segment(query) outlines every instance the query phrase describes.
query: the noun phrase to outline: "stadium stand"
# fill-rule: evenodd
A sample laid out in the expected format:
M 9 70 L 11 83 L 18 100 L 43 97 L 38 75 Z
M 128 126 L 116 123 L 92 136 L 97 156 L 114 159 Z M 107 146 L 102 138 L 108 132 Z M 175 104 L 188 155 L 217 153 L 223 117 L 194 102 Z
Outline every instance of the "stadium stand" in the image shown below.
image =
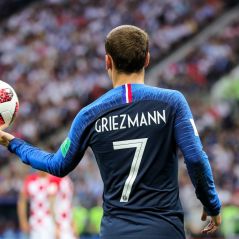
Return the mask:
M 64 128 L 64 132 L 78 110 L 95 99 L 110 87 L 110 83 L 106 77 L 104 70 L 104 47 L 103 43 L 105 35 L 113 26 L 126 23 L 135 24 L 145 29 L 151 36 L 151 46 L 152 63 L 158 62 L 179 46 L 196 34 L 200 34 L 200 30 L 222 14 L 227 8 L 226 4 L 230 1 L 212 0 L 190 1 L 182 0 L 162 2 L 150 0 L 146 1 L 117 1 L 49 0 L 35 4 L 5 21 L 0 29 L 0 78 L 15 86 L 20 99 L 20 112 L 11 130 L 20 136 L 34 143 L 45 145 L 50 142 L 49 149 L 55 150 L 63 138 L 54 136 Z M 170 64 L 164 72 L 159 74 L 157 81 L 158 86 L 172 88 L 180 90 L 187 95 L 205 146 L 211 161 L 220 195 L 227 209 L 231 210 L 230 206 L 238 208 L 239 204 L 237 197 L 239 187 L 238 150 L 239 141 L 235 134 L 239 135 L 239 126 L 232 114 L 234 108 L 231 103 L 217 103 L 216 106 L 211 103 L 209 95 L 212 85 L 224 75 L 229 73 L 238 63 L 239 49 L 239 21 L 235 21 L 224 29 L 222 33 L 209 39 L 180 61 Z M 91 152 L 89 150 L 84 159 L 71 175 L 75 183 L 75 192 L 77 204 L 86 209 L 93 207 L 101 203 L 102 183 Z M 21 164 L 0 147 L 0 205 L 14 204 L 21 186 L 21 181 L 28 169 Z M 201 208 L 195 201 L 189 203 L 187 198 L 195 196 L 181 159 L 180 164 L 180 184 L 185 210 L 188 233 L 192 235 L 200 233 L 201 225 L 197 225 Z M 8 227 L 12 233 L 16 226 L 12 220 L 2 220 L 0 214 L 0 236 Z M 239 227 L 237 223 L 230 231 L 225 224 L 222 228 L 222 232 L 227 235 L 234 235 Z M 80 230 L 82 234 L 90 234 L 88 226 Z M 227 215 L 236 217 L 226 211 Z M 13 211 L 9 217 L 14 217 Z
M 12 15 L 18 11 L 19 11 L 24 8 L 28 5 L 34 2 L 36 0 L 1 0 L 0 5 L 0 21 L 3 20 L 11 15 Z
M 104 67 L 104 37 L 113 26 L 126 23 L 136 24 L 145 29 L 152 35 L 151 46 L 151 55 L 152 61 L 160 60 L 175 44 L 184 41 L 186 37 L 191 36 L 222 12 L 224 4 L 222 0 L 192 2 L 184 0 L 160 3 L 156 1 L 118 1 L 114 3 L 110 1 L 60 1 L 51 0 L 36 4 L 6 21 L 0 33 L 1 44 L 0 49 L 1 54 L 0 69 L 1 79 L 14 85 L 17 89 L 21 104 L 18 120 L 15 122 L 13 130 L 23 137 L 37 143 L 42 138 L 47 137 L 61 126 L 69 122 L 79 109 L 99 96 L 108 88 L 110 83 L 105 76 Z M 26 95 L 26 85 L 31 85 Z M 129 9 L 132 14 L 128 14 Z M 171 39 L 173 35 L 176 39 Z

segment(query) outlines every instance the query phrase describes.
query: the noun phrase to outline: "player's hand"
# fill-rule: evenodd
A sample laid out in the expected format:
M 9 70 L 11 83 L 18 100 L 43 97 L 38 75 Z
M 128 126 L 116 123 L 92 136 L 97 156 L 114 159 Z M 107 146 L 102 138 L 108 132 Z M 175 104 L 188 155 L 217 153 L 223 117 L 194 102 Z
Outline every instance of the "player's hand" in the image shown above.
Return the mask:
M 220 214 L 216 216 L 209 216 L 211 217 L 210 220 L 209 224 L 202 230 L 202 234 L 203 233 L 207 234 L 215 232 L 218 228 L 221 223 L 221 218 Z M 205 210 L 204 209 L 201 217 L 202 222 L 207 220 L 207 216 L 208 216 Z
M 15 138 L 14 136 L 1 130 L 0 131 L 0 145 L 7 147 L 8 147 L 10 141 Z

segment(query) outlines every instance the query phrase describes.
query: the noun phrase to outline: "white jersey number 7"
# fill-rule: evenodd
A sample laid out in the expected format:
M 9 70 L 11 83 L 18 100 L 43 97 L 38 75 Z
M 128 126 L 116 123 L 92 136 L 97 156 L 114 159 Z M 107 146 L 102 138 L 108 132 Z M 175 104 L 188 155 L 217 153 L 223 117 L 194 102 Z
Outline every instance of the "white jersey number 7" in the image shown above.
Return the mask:
M 121 197 L 120 202 L 128 202 L 132 187 L 135 180 L 137 176 L 140 165 L 143 155 L 148 138 L 139 138 L 141 139 L 136 139 L 120 141 L 113 142 L 113 146 L 114 150 L 125 149 L 132 148 L 136 148 L 136 149 L 133 160 L 131 165 L 130 172 L 128 176 L 124 185 L 123 191 Z

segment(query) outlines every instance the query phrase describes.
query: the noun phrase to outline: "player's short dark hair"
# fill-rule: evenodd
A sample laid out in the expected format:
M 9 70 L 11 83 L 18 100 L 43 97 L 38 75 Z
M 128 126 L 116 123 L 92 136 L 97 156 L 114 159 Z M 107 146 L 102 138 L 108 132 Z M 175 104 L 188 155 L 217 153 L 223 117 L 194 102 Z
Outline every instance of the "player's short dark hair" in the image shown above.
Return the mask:
M 130 25 L 123 25 L 113 29 L 106 37 L 105 46 L 106 54 L 109 54 L 112 58 L 114 62 L 117 71 L 125 73 L 132 73 L 139 72 L 144 66 L 146 58 L 149 48 L 149 42 L 147 33 L 141 29 L 137 27 Z

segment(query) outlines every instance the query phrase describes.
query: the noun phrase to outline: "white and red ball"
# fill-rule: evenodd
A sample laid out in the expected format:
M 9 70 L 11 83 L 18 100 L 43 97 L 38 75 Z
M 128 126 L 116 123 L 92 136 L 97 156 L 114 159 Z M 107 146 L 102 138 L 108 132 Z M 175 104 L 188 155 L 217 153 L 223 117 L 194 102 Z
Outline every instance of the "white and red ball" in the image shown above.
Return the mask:
M 0 129 L 2 130 L 8 127 L 14 120 L 17 112 L 19 108 L 19 103 L 17 95 L 14 89 L 8 84 L 6 82 L 0 81 Z

